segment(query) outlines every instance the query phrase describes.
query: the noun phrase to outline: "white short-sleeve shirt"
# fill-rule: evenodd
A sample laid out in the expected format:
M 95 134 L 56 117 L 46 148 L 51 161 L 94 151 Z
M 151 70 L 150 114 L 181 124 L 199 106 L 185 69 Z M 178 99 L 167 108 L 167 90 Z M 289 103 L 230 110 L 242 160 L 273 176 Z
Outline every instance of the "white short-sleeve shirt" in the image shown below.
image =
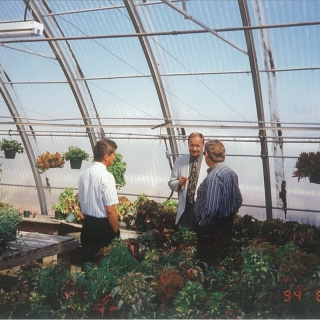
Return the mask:
M 95 162 L 92 166 L 85 170 L 81 173 L 78 179 L 78 196 L 81 208 L 83 214 L 99 218 L 103 218 L 107 217 L 106 206 L 114 205 L 118 203 L 118 196 L 117 194 L 114 176 L 109 172 L 107 170 L 105 165 L 99 162 Z

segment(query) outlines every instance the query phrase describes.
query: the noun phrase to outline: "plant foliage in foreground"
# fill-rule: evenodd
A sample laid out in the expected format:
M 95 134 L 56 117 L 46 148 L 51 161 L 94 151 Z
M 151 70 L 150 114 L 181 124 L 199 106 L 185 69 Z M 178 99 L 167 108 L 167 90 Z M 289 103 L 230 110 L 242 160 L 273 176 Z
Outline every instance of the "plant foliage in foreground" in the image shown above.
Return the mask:
M 70 318 L 154 319 L 263 318 L 275 319 L 290 318 L 320 318 L 320 260 L 319 256 L 320 238 L 319 228 L 294 222 L 283 222 L 278 219 L 262 222 L 248 216 L 236 217 L 232 241 L 219 241 L 216 249 L 217 255 L 215 264 L 211 266 L 195 259 L 196 249 L 196 235 L 183 227 L 177 232 L 162 233 L 157 230 L 151 231 L 136 239 L 116 240 L 107 248 L 103 249 L 104 257 L 98 265 L 87 264 L 84 271 L 71 273 L 60 263 L 44 268 L 35 263 L 24 265 L 19 272 L 17 286 L 11 292 L 0 292 L 0 318 Z

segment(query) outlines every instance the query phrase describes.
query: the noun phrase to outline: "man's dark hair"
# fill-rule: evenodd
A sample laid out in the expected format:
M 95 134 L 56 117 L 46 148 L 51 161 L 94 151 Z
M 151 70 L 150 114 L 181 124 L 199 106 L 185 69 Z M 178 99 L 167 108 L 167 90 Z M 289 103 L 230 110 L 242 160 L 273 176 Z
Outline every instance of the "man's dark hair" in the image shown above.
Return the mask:
M 103 158 L 105 154 L 111 155 L 117 148 L 117 144 L 114 141 L 110 139 L 105 138 L 100 140 L 96 143 L 96 144 L 93 151 L 95 161 L 101 161 Z

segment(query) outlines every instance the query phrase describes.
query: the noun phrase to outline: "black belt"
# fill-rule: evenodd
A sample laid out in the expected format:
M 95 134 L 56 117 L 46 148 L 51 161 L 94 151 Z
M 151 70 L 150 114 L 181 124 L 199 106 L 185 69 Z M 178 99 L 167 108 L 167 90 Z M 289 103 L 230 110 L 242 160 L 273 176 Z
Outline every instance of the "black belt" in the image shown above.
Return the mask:
M 84 219 L 86 220 L 90 220 L 103 219 L 107 219 L 107 217 L 99 218 L 101 217 L 96 217 L 88 215 L 85 215 Z

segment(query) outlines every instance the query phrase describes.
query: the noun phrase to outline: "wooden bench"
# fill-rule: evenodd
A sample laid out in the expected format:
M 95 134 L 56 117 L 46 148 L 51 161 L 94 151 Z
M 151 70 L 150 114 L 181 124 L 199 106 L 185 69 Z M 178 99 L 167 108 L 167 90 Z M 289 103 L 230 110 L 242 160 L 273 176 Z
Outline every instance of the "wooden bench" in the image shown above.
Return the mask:
M 20 231 L 17 236 L 16 240 L 11 242 L 9 251 L 0 257 L 0 270 L 8 269 L 22 264 L 27 261 L 38 261 L 50 256 L 58 255 L 58 259 L 63 261 L 70 265 L 70 252 L 79 246 L 79 241 L 76 239 L 71 237 L 48 234 L 44 234 L 35 232 L 30 232 Z

